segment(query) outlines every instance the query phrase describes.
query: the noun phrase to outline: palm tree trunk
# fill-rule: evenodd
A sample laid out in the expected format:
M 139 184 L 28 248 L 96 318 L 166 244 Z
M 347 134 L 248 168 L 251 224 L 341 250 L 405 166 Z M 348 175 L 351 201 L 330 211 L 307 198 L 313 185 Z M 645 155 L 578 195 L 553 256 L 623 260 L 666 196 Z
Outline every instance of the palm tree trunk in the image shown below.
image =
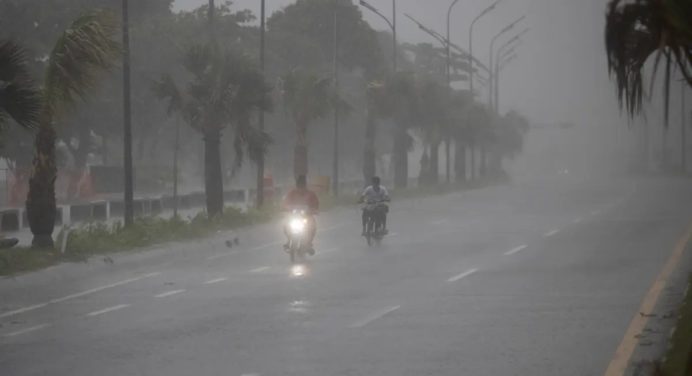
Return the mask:
M 55 181 L 57 176 L 56 157 L 55 150 L 56 132 L 51 123 L 49 115 L 45 114 L 35 138 L 35 156 L 33 162 L 33 169 L 29 184 L 29 190 L 26 205 L 27 217 L 33 236 L 32 247 L 54 247 L 52 236 L 56 215 Z
M 369 109 L 366 120 L 366 129 L 364 150 L 363 159 L 363 175 L 365 182 L 369 182 L 376 173 L 375 156 L 375 144 L 376 130 L 375 121 L 372 116 L 372 111 Z
M 455 170 L 456 182 L 460 183 L 464 183 L 466 180 L 466 147 L 461 141 L 457 140 L 455 142 L 455 159 L 454 164 Z
M 441 143 L 440 141 L 435 141 L 431 146 L 430 158 L 429 173 L 429 184 L 437 184 L 439 181 L 439 151 Z
M 307 175 L 308 171 L 308 156 L 307 133 L 307 122 L 300 120 L 296 122 L 297 129 L 297 136 L 296 145 L 294 151 L 294 172 L 295 176 Z
M 393 155 L 394 161 L 394 172 L 395 188 L 406 188 L 408 181 L 408 136 L 405 129 L 398 127 L 396 127 L 395 134 Z
M 205 188 L 206 202 L 208 217 L 213 218 L 223 213 L 223 184 L 221 164 L 220 143 L 221 132 L 215 129 L 207 131 L 204 136 L 205 158 Z
M 484 144 L 481 144 L 479 149 L 480 157 L 479 176 L 483 178 L 486 174 L 487 170 L 487 155 L 488 153 Z

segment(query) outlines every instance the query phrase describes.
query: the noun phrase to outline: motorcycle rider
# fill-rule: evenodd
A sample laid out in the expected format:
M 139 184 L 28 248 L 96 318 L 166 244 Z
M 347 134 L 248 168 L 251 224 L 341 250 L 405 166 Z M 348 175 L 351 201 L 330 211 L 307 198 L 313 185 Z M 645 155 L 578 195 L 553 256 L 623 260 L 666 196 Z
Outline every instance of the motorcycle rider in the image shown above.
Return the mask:
M 387 220 L 388 206 L 383 202 L 389 202 L 390 198 L 387 189 L 381 185 L 381 179 L 377 176 L 373 176 L 371 180 L 371 185 L 364 189 L 361 195 L 359 202 L 372 203 L 378 203 L 384 206 L 384 210 L 382 216 L 383 233 L 388 234 L 387 225 Z M 364 206 L 362 213 L 362 235 L 365 236 L 366 232 L 366 226 L 368 218 L 372 213 Z
M 308 221 L 308 252 L 311 256 L 315 254 L 313 243 L 316 233 L 316 222 L 314 216 L 318 214 L 319 208 L 319 200 L 316 194 L 307 188 L 307 180 L 305 175 L 300 175 L 296 177 L 296 187 L 287 193 L 282 202 L 282 209 L 285 211 L 289 211 L 293 208 L 298 207 L 307 207 L 308 209 L 307 217 Z M 284 232 L 287 238 L 289 237 L 288 231 L 286 227 L 284 227 Z M 288 247 L 288 241 L 284 246 L 286 250 Z

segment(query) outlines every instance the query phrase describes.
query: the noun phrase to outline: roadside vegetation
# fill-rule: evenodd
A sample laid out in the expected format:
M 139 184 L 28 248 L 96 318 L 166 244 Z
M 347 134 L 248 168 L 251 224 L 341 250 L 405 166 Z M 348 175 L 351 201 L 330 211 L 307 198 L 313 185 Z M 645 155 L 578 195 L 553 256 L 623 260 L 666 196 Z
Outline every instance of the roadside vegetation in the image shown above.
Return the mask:
M 692 274 L 690 278 L 685 299 L 679 310 L 679 315 L 675 333 L 671 339 L 670 347 L 661 367 L 660 376 L 688 376 L 692 375 Z
M 113 253 L 143 251 L 148 247 L 172 242 L 199 239 L 216 233 L 269 222 L 281 215 L 277 205 L 260 210 L 251 209 L 245 212 L 229 207 L 225 208 L 222 215 L 209 218 L 205 212 L 201 212 L 195 216 L 184 218 L 179 216 L 170 218 L 152 217 L 138 218 L 132 226 L 124 227 L 120 221 L 112 224 L 98 223 L 90 223 L 70 231 L 65 246 L 65 253 L 60 253 L 65 231 L 60 231 L 56 238 L 56 247 L 38 248 L 21 247 L 0 250 L 0 276 L 7 276 L 42 269 L 63 262 L 86 262 L 92 257 L 101 255 L 105 256 L 104 261 L 111 260 L 106 256 Z M 398 189 L 391 193 L 396 200 L 445 194 L 457 191 L 476 189 L 506 182 L 505 177 L 495 177 L 466 183 L 443 186 L 439 185 L 422 186 L 417 188 Z M 357 196 L 353 194 L 345 194 L 337 197 L 327 194 L 320 196 L 321 210 L 328 211 L 337 207 L 356 206 Z

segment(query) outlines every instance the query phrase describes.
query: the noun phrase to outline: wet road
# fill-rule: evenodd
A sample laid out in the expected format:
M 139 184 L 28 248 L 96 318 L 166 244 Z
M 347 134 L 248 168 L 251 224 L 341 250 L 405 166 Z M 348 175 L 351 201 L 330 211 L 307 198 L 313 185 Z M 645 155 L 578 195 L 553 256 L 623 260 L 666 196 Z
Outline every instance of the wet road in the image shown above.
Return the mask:
M 229 250 L 223 241 L 233 235 L 222 234 L 207 240 L 159 247 L 144 253 L 116 256 L 113 265 L 94 259 L 89 264 L 65 265 L 0 282 L 0 369 L 3 375 L 293 375 L 298 376 L 357 375 L 421 376 L 432 375 L 602 375 L 648 289 L 692 218 L 691 182 L 686 180 L 622 179 L 595 183 L 563 175 L 546 180 L 393 203 L 390 219 L 391 234 L 380 247 L 368 248 L 359 236 L 359 214 L 356 208 L 336 210 L 321 216 L 318 253 L 303 277 L 290 276 L 286 258 L 279 249 L 280 231 L 275 223 L 238 232 L 242 245 Z

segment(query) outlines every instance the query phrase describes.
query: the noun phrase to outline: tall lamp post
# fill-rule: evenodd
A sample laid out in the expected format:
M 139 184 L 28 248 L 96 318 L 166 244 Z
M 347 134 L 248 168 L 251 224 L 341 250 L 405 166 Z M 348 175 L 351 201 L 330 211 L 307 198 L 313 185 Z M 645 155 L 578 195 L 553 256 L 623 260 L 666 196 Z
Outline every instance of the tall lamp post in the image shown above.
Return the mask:
M 256 201 L 257 208 L 261 208 L 264 203 L 264 186 L 265 164 L 265 158 L 266 154 L 262 153 L 259 157 L 257 164 Z M 265 0 L 261 0 L 260 19 L 260 69 L 263 76 L 265 72 L 265 31 L 266 9 Z M 261 108 L 259 114 L 259 129 L 264 132 L 265 124 L 264 108 Z
M 398 48 L 397 43 L 396 14 L 397 16 L 396 7 L 396 0 L 392 0 L 392 18 L 391 20 L 383 14 L 376 8 L 364 0 L 360 0 L 359 3 L 360 5 L 381 17 L 388 25 L 391 29 L 393 34 L 393 51 L 392 62 L 393 72 L 397 72 L 397 52 Z
M 450 41 L 451 43 L 450 34 L 450 26 L 451 14 L 453 9 L 456 4 L 458 4 L 459 0 L 453 0 L 448 9 L 447 15 L 446 30 L 446 75 L 448 90 L 448 94 L 451 98 L 451 60 Z M 448 134 L 445 141 L 445 155 L 446 167 L 445 165 L 446 173 L 446 182 L 448 185 L 451 181 L 450 144 L 450 137 Z
M 124 217 L 124 225 L 128 226 L 132 225 L 134 221 L 133 204 L 133 175 L 132 152 L 132 136 L 131 113 L 131 87 L 130 56 L 129 33 L 129 17 L 128 0 L 122 0 L 122 11 L 123 53 L 123 97 L 124 113 L 123 132 L 124 172 L 124 209 L 123 213 Z
M 337 102 L 334 107 L 334 118 L 333 153 L 333 181 L 332 183 L 334 196 L 338 196 L 339 192 L 339 103 Z M 335 92 L 338 94 L 339 84 L 338 67 L 338 39 L 339 35 L 338 24 L 338 1 L 334 0 L 333 31 L 333 42 L 334 46 L 333 57 L 333 76 L 335 88 Z
M 473 61 L 471 57 L 473 54 L 473 29 L 476 22 L 496 8 L 496 7 L 501 0 L 497 0 L 486 8 L 479 14 L 473 20 L 470 25 L 469 32 L 469 69 L 470 67 L 469 76 L 469 86 L 471 95 L 473 98 Z
M 493 68 L 493 59 L 494 45 L 497 39 L 514 28 L 516 24 L 523 20 L 526 16 L 525 15 L 520 17 L 505 27 L 500 31 L 491 39 L 489 57 L 489 66 Z M 488 101 L 489 108 L 493 108 L 493 86 L 494 78 L 492 72 L 489 76 Z
M 494 105 L 496 113 L 499 113 L 499 78 L 497 75 L 498 66 L 498 62 L 508 55 L 503 55 L 507 48 L 511 47 L 512 44 L 521 40 L 521 37 L 529 31 L 529 28 L 526 28 L 503 44 L 497 51 L 495 55 L 499 57 L 495 63 L 494 71 L 495 77 L 494 84 L 494 90 L 495 98 Z

